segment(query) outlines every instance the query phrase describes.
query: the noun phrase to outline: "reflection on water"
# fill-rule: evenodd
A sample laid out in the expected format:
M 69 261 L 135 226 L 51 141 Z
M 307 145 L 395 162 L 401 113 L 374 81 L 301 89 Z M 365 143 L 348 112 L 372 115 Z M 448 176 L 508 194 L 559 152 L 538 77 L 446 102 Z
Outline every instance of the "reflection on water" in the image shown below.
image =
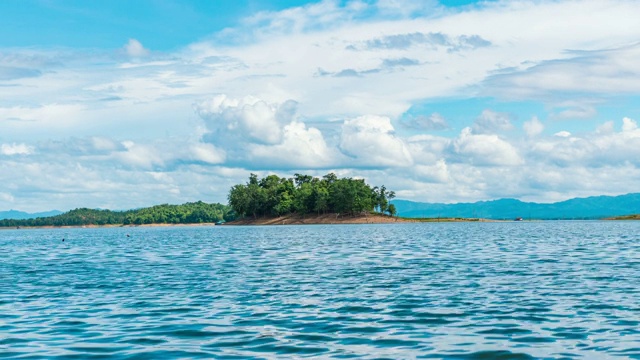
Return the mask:
M 267 358 L 300 357 L 343 358 L 523 359 L 544 358 L 640 358 L 640 222 L 520 222 L 252 227 L 199 227 L 15 230 L 0 230 L 0 358 Z

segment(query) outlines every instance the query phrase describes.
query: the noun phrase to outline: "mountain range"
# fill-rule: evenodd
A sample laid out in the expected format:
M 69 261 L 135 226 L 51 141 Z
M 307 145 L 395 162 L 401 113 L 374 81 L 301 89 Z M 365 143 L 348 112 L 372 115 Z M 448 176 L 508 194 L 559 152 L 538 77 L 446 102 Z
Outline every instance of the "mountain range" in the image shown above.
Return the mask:
M 598 219 L 616 216 L 640 214 L 640 192 L 617 196 L 598 196 L 583 198 L 577 198 L 555 203 L 545 203 L 525 202 L 515 199 L 503 199 L 470 203 L 457 203 L 453 204 L 435 203 L 425 203 L 402 200 L 393 200 L 392 202 L 396 207 L 399 216 L 413 218 L 481 218 L 501 220 L 518 218 L 547 220 L 554 219 Z
M 8 211 L 0 211 L 0 220 L 5 219 L 28 219 L 42 217 L 48 217 L 58 215 L 63 213 L 57 210 L 48 211 L 46 212 L 30 213 L 14 210 L 10 210 Z

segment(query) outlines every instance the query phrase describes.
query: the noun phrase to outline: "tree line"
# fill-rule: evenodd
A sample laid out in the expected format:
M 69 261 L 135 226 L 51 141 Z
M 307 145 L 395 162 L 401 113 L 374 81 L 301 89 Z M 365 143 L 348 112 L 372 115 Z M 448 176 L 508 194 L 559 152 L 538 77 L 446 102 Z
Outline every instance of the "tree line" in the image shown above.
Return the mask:
M 396 214 L 395 206 L 388 202 L 395 197 L 394 191 L 388 191 L 384 185 L 379 187 L 371 187 L 363 179 L 339 178 L 332 172 L 320 178 L 307 175 L 295 174 L 293 178 L 281 178 L 276 175 L 269 175 L 261 179 L 255 174 L 251 174 L 247 183 L 234 185 L 228 195 L 228 203 L 237 216 L 279 216 L 293 213 L 304 214 L 320 214 L 333 213 L 351 215 L 376 211 L 382 213 L 388 213 L 393 216 Z
M 227 221 L 233 219 L 233 214 L 230 207 L 218 203 L 210 204 L 200 201 L 179 205 L 172 205 L 166 204 L 133 210 L 119 211 L 80 208 L 55 216 L 30 219 L 6 219 L 0 220 L 0 227 L 37 226 L 73 226 L 96 225 L 131 225 L 154 224 L 179 224 L 202 223 L 215 223 L 223 220 Z

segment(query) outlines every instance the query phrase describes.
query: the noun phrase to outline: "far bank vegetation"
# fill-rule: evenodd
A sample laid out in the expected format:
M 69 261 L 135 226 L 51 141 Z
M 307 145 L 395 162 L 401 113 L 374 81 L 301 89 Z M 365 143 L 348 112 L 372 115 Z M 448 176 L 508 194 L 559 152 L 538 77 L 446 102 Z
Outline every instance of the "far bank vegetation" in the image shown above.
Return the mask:
M 27 227 L 40 226 L 75 226 L 96 225 L 100 226 L 113 225 L 173 224 L 184 224 L 213 223 L 233 219 L 229 207 L 219 204 L 209 204 L 199 201 L 180 205 L 163 204 L 145 208 L 123 211 L 117 211 L 81 208 L 72 210 L 62 214 L 50 217 L 43 217 L 32 219 L 6 219 L 0 220 L 0 227 L 10 227 L 23 226 Z

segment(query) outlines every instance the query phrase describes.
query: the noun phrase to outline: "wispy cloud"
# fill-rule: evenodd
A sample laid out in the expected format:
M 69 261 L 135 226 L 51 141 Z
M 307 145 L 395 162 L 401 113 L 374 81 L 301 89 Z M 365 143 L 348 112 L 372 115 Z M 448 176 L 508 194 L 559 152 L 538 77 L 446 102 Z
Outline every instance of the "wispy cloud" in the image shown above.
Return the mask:
M 450 52 L 461 50 L 470 50 L 490 46 L 491 42 L 478 35 L 462 35 L 452 37 L 448 35 L 440 33 L 427 33 L 415 32 L 413 33 L 389 35 L 364 41 L 360 43 L 348 45 L 347 50 L 374 50 L 378 49 L 405 50 L 415 46 L 420 46 L 429 48 L 435 50 L 439 48 L 443 48 Z

